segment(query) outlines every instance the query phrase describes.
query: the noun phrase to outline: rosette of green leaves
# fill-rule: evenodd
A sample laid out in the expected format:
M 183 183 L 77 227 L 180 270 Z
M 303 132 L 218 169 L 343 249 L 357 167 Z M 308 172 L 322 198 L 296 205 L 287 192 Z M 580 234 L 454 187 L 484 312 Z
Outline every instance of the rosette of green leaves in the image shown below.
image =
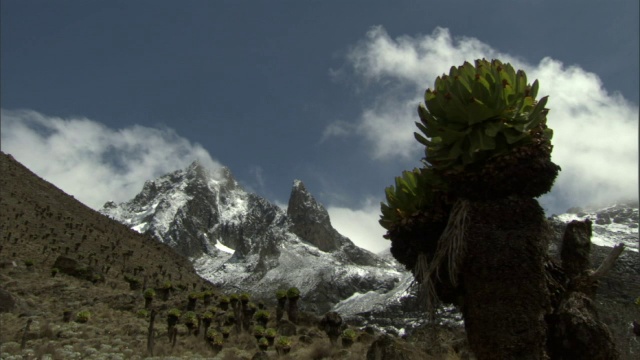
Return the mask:
M 266 350 L 269 346 L 270 345 L 268 339 L 264 338 L 266 337 L 261 337 L 258 341 L 258 345 L 261 349 Z
M 237 303 L 239 299 L 239 295 L 234 293 L 229 296 L 229 300 L 231 304 L 233 304 Z
M 515 71 L 511 65 L 497 60 L 488 61 L 483 59 L 475 61 L 475 66 L 467 62 L 460 66 L 451 68 L 449 74 L 436 78 L 433 89 L 429 88 L 425 93 L 425 103 L 418 106 L 418 113 L 421 121 L 416 124 L 422 134 L 415 132 L 415 138 L 425 146 L 425 161 L 437 169 L 442 170 L 450 169 L 461 170 L 468 165 L 508 151 L 514 148 L 531 142 L 541 136 L 543 140 L 551 140 L 553 130 L 546 128 L 546 97 L 536 100 L 539 85 L 537 80 L 529 85 L 525 72 L 521 70 Z
M 156 294 L 155 290 L 153 288 L 149 288 L 145 290 L 143 294 L 143 297 L 148 300 L 155 298 Z
M 291 339 L 289 337 L 285 336 L 280 336 L 277 340 L 277 346 L 281 348 L 290 348 L 292 343 Z
M 226 326 L 221 329 L 221 333 L 224 335 L 229 335 L 231 333 L 232 329 L 232 327 L 230 326 Z
M 202 318 L 203 323 L 208 327 L 212 322 L 214 318 L 214 313 L 210 311 L 207 311 L 203 313 Z
M 85 310 L 83 311 L 81 311 L 76 314 L 76 322 L 81 323 L 86 323 L 90 320 L 91 316 L 91 314 L 89 311 Z
M 287 290 L 287 298 L 292 299 L 296 299 L 300 297 L 300 292 L 298 288 L 296 287 L 292 287 Z
M 247 303 L 250 301 L 250 294 L 248 293 L 242 293 L 241 295 L 240 293 L 239 299 L 241 302 L 246 304 Z
M 265 330 L 265 328 L 264 327 L 260 325 L 256 325 L 253 329 L 254 336 L 259 337 L 260 337 L 264 336 Z
M 182 314 L 180 310 L 176 308 L 173 308 L 168 311 L 167 316 L 167 323 L 170 328 L 176 325 L 178 322 Z
M 430 214 L 433 210 L 433 206 L 438 196 L 442 196 L 446 190 L 446 184 L 430 168 L 425 168 L 419 169 L 417 168 L 411 171 L 404 171 L 401 177 L 395 177 L 395 186 L 390 186 L 385 189 L 386 203 L 381 203 L 381 210 L 382 214 L 379 223 L 390 232 L 411 227 L 413 222 L 416 217 L 432 217 L 438 214 Z M 439 214 L 442 216 L 446 216 L 446 214 Z
M 274 328 L 267 328 L 264 333 L 266 338 L 275 338 L 277 335 L 277 330 Z
M 173 308 L 168 311 L 168 316 L 171 317 L 178 319 L 181 315 L 181 311 L 180 310 L 176 308 Z
M 224 344 L 223 336 L 214 329 L 210 329 L 206 332 L 205 336 L 207 341 L 212 344 L 220 346 Z
M 192 329 L 196 327 L 198 322 L 196 313 L 192 311 L 187 311 L 183 316 L 183 323 L 190 329 Z
M 266 310 L 259 310 L 254 314 L 254 318 L 258 323 L 262 322 L 266 323 L 269 319 L 270 316 L 270 312 Z
M 277 299 L 279 300 L 287 297 L 287 290 L 282 289 L 278 289 L 275 294 Z

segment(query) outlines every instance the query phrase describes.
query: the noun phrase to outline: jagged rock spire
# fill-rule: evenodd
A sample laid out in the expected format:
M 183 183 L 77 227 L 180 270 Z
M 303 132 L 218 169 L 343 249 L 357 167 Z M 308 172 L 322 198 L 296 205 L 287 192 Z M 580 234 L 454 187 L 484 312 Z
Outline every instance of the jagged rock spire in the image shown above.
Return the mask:
M 302 181 L 295 179 L 288 205 L 287 214 L 292 223 L 291 231 L 297 235 L 302 239 L 314 245 L 323 251 L 334 251 L 340 248 L 344 238 L 332 227 L 327 210 L 319 203 L 315 199 L 306 189 Z

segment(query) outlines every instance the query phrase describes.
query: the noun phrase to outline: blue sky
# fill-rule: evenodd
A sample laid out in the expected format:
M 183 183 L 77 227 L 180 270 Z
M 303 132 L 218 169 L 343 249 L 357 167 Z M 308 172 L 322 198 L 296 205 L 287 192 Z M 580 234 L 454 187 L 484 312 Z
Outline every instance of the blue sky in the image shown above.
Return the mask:
M 569 207 L 638 197 L 639 2 L 630 0 L 588 1 L 499 0 L 484 4 L 473 1 L 87 1 L 1 1 L 0 97 L 2 110 L 2 148 L 32 170 L 96 209 L 109 200 L 126 201 L 138 192 L 145 180 L 187 165 L 197 157 L 212 167 L 226 165 L 246 188 L 281 204 L 286 204 L 293 180 L 298 178 L 329 209 L 335 226 L 360 245 L 378 251 L 386 245 L 376 219 L 383 191 L 402 170 L 419 166 L 422 151 L 412 135 L 417 117 L 415 110 L 425 89 L 451 66 L 482 57 L 503 59 L 526 71 L 530 79 L 540 79 L 540 95 L 549 95 L 549 126 L 556 130 L 554 160 L 564 169 L 553 192 L 540 199 L 548 214 L 563 212 Z

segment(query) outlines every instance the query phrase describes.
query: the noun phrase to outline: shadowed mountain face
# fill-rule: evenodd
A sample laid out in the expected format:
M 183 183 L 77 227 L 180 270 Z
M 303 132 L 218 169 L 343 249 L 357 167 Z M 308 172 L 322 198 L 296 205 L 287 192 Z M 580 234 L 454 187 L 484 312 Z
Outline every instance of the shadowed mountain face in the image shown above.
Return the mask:
M 5 252 L 9 248 L 15 249 L 15 254 L 23 259 L 40 260 L 43 267 L 51 267 L 58 256 L 63 255 L 77 259 L 82 263 L 105 275 L 107 281 L 111 279 L 123 282 L 123 274 L 133 272 L 133 267 L 140 267 L 136 272 L 141 276 L 147 275 L 151 277 L 161 263 L 163 276 L 158 272 L 153 283 L 168 279 L 168 274 L 172 274 L 174 283 L 180 277 L 187 283 L 207 283 L 195 273 L 192 265 L 184 258 L 176 254 L 175 250 L 151 237 L 136 232 L 116 221 L 110 219 L 84 205 L 53 185 L 40 178 L 9 155 L 0 152 L 0 178 L 2 226 L 2 242 Z
M 188 167 L 145 183 L 142 191 L 133 200 L 121 204 L 107 203 L 101 212 L 143 233 L 151 234 L 193 260 L 197 270 L 201 275 L 218 285 L 231 291 L 249 291 L 270 300 L 277 289 L 295 286 L 302 291 L 302 303 L 310 310 L 327 311 L 337 302 L 354 294 L 372 291 L 386 292 L 394 287 L 401 277 L 400 273 L 387 261 L 355 245 L 332 227 L 327 210 L 313 198 L 300 180 L 294 182 L 287 212 L 259 196 L 245 192 L 226 168 L 213 172 L 195 162 Z

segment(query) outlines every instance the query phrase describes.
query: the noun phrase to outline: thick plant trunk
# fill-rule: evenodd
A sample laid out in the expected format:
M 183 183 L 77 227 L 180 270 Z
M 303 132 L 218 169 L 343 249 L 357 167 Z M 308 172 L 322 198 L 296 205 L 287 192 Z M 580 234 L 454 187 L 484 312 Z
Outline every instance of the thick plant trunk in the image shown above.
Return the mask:
M 298 308 L 297 304 L 299 297 L 293 297 L 288 299 L 289 301 L 287 311 L 288 316 L 288 320 L 297 325 L 298 323 Z
M 468 215 L 469 223 L 466 235 L 466 255 L 462 264 L 461 277 L 463 292 L 463 302 L 462 306 L 469 343 L 478 359 L 547 359 L 545 315 L 550 311 L 549 293 L 546 282 L 544 265 L 550 235 L 544 213 L 536 200 L 528 198 L 511 198 L 501 200 L 472 202 Z

